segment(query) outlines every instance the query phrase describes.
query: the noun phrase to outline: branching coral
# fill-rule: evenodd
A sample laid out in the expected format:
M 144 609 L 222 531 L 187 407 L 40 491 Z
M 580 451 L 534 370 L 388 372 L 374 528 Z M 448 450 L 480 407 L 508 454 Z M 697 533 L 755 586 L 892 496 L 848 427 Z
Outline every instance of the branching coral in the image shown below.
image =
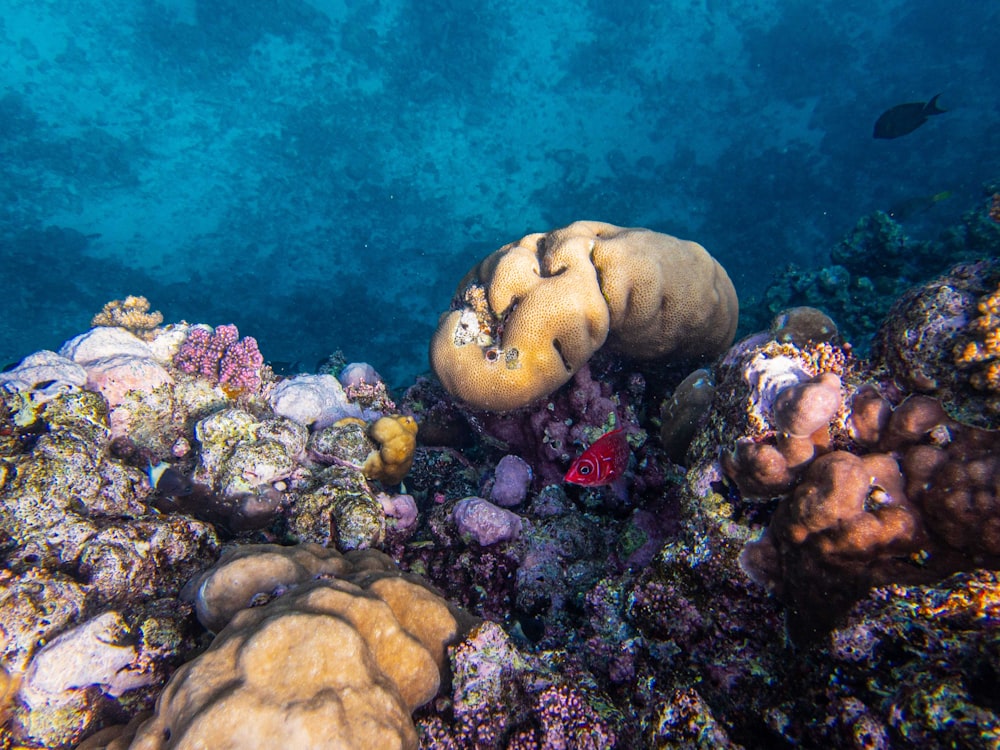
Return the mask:
M 202 327 L 193 327 L 174 359 L 174 363 L 182 372 L 198 375 L 218 384 L 226 391 L 233 395 L 258 393 L 262 385 L 262 370 L 264 362 L 256 340 L 252 337 L 240 338 L 236 325 L 221 325 L 211 332 Z
M 149 341 L 155 337 L 155 330 L 163 321 L 163 315 L 159 311 L 149 312 L 150 302 L 143 296 L 128 295 L 124 300 L 112 300 L 105 304 L 101 312 L 94 316 L 91 322 L 92 327 L 102 326 L 123 328 L 143 339 Z

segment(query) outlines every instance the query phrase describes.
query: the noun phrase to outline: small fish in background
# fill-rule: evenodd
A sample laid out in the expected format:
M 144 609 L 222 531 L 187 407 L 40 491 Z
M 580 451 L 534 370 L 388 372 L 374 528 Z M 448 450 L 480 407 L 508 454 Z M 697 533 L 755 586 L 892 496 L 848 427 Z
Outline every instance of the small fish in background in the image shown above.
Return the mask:
M 564 477 L 565 482 L 576 484 L 587 487 L 594 487 L 612 484 L 623 475 L 628 464 L 630 449 L 623 428 L 617 428 L 606 433 L 599 438 L 578 457 L 574 460 Z
M 873 137 L 877 139 L 893 139 L 911 133 L 927 121 L 928 117 L 946 112 L 937 106 L 937 100 L 941 94 L 937 94 L 929 102 L 915 102 L 900 104 L 889 109 L 880 115 L 875 124 Z
M 897 220 L 905 220 L 927 211 L 934 207 L 938 203 L 951 197 L 953 192 L 946 190 L 930 195 L 908 198 L 898 202 L 889 208 L 888 212 L 891 217 Z

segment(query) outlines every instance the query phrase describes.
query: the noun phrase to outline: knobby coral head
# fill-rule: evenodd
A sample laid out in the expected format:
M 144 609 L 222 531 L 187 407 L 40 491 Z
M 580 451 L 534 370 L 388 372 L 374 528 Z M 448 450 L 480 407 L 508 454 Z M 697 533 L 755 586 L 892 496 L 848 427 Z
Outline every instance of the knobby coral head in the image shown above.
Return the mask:
M 429 349 L 432 368 L 447 390 L 473 407 L 497 411 L 511 411 L 549 394 L 567 382 L 603 345 L 639 360 L 702 362 L 720 355 L 734 339 L 738 315 L 738 302 L 734 287 L 722 266 L 699 244 L 644 229 L 624 228 L 600 222 L 580 221 L 546 234 L 531 234 L 494 252 L 471 270 L 459 284 L 452 310 L 442 315 Z

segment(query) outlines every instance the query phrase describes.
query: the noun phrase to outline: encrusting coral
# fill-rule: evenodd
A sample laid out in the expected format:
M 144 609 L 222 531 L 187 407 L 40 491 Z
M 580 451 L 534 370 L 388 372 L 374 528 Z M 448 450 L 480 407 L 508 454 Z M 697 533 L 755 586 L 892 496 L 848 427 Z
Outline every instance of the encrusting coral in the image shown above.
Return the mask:
M 961 368 L 973 369 L 969 381 L 975 389 L 1000 392 L 1000 285 L 996 289 L 980 298 L 977 305 L 979 316 L 973 319 L 965 329 L 971 340 L 956 346 L 954 352 L 956 364 Z
M 124 300 L 112 300 L 105 304 L 101 312 L 94 316 L 91 322 L 92 327 L 106 326 L 124 328 L 144 340 L 150 341 L 155 335 L 155 330 L 163 321 L 163 315 L 159 311 L 149 312 L 150 302 L 143 296 L 128 295 Z
M 459 283 L 454 309 L 442 316 L 430 347 L 431 366 L 448 391 L 474 407 L 504 412 L 524 406 L 564 385 L 603 345 L 640 360 L 671 360 L 697 362 L 717 356 L 731 344 L 736 328 L 739 307 L 735 290 L 723 267 L 699 244 L 645 229 L 624 228 L 600 222 L 580 221 L 546 234 L 532 234 L 498 249 L 473 268 Z

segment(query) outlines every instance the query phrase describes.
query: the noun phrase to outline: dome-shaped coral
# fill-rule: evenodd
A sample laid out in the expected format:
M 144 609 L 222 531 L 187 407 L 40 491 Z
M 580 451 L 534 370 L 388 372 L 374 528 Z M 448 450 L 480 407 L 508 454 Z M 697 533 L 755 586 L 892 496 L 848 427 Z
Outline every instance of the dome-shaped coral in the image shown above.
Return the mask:
M 601 222 L 581 221 L 547 234 L 531 234 L 496 251 L 473 268 L 459 284 L 454 309 L 442 316 L 431 344 L 431 365 L 448 391 L 475 407 L 501 411 L 517 408 L 548 394 L 569 380 L 604 343 L 634 358 L 697 361 L 717 356 L 731 343 L 737 326 L 738 302 L 734 288 L 724 269 L 698 244 L 644 229 L 623 228 Z
M 265 605 L 240 610 L 238 601 L 205 600 L 215 624 L 228 621 L 206 652 L 179 668 L 159 698 L 154 715 L 138 729 L 132 748 L 146 750 L 169 747 L 262 748 L 281 745 L 298 748 L 417 748 L 417 736 L 409 713 L 435 697 L 447 668 L 446 650 L 475 624 L 475 619 L 448 604 L 418 577 L 399 572 L 388 557 L 370 552 L 344 557 L 314 545 L 294 549 L 261 544 L 227 556 L 198 582 L 200 590 L 214 582 L 239 588 L 244 604 L 248 593 L 290 589 Z M 258 551 L 270 572 L 247 585 L 241 581 Z M 306 580 L 310 571 L 320 574 L 319 580 Z

